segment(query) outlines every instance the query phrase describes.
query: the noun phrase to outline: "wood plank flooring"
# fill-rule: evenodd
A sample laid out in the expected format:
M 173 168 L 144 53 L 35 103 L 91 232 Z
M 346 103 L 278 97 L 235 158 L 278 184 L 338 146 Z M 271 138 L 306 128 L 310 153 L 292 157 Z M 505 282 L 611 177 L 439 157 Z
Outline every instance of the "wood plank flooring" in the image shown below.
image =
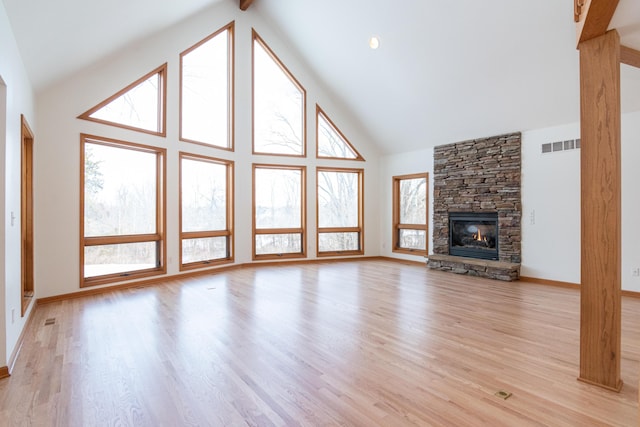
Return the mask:
M 169 281 L 165 284 L 40 305 L 36 311 L 11 377 L 0 381 L 0 426 L 273 426 L 637 426 L 640 343 L 640 300 L 624 298 L 621 374 L 625 384 L 619 394 L 579 382 L 579 291 L 521 282 L 509 283 L 426 270 L 423 266 L 383 261 L 354 262 L 248 268 L 195 278 Z M 513 393 L 506 401 L 493 394 L 501 389 Z M 53 325 L 45 325 L 46 319 L 56 319 Z

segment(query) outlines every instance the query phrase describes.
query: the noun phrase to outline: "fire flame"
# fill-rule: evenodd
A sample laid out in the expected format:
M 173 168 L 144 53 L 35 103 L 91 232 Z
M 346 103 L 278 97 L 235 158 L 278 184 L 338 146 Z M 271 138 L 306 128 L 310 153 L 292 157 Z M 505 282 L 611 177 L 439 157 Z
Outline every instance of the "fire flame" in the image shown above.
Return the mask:
M 486 236 L 482 236 L 481 233 L 481 232 L 478 228 L 478 232 L 477 234 L 473 234 L 473 239 L 477 241 L 487 242 L 487 240 Z

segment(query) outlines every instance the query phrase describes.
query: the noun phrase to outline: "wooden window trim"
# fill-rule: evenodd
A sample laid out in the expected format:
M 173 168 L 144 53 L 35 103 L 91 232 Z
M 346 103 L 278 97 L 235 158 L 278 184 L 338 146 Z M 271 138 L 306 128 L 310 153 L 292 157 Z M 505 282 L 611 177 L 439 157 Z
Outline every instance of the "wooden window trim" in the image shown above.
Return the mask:
M 34 273 L 34 253 L 33 212 L 33 162 L 34 134 L 29 125 L 24 115 L 21 115 L 21 316 L 24 316 L 33 299 L 35 292 Z
M 318 257 L 337 256 L 364 255 L 364 245 L 365 241 L 364 230 L 364 169 L 358 168 L 323 167 L 316 167 L 316 226 L 317 230 L 316 235 L 316 253 Z M 337 172 L 356 173 L 358 177 L 358 189 L 359 193 L 358 208 L 358 227 L 320 227 L 319 208 L 319 196 L 318 185 L 319 181 L 318 177 L 321 172 Z M 359 250 L 341 251 L 320 251 L 319 243 L 320 239 L 320 234 L 325 233 L 348 233 L 355 232 L 359 233 Z
M 428 241 L 428 210 L 429 188 L 429 173 L 418 173 L 416 174 L 411 174 L 395 176 L 392 178 L 393 186 L 393 201 L 392 246 L 392 252 L 413 255 L 426 256 L 429 248 Z M 422 179 L 423 177 L 426 181 L 425 192 L 425 201 L 426 205 L 425 210 L 425 224 L 400 224 L 400 182 L 404 180 L 415 179 Z M 425 232 L 425 250 L 404 248 L 399 246 L 400 230 L 416 230 Z
M 80 226 L 80 248 L 79 252 L 80 258 L 80 284 L 81 288 L 158 275 L 166 274 L 166 156 L 166 149 L 82 133 L 80 137 Z M 136 235 L 108 236 L 98 236 L 84 237 L 84 209 L 85 187 L 84 180 L 85 146 L 86 142 L 119 148 L 156 154 L 156 233 Z M 84 247 L 91 246 L 109 244 L 142 243 L 143 242 L 156 242 L 157 244 L 159 266 L 153 268 L 121 273 L 117 273 L 87 278 L 84 277 Z
M 84 237 L 84 246 L 95 246 L 119 244 L 138 243 L 157 241 L 162 241 L 162 235 L 155 233 L 148 233 L 150 234 L 128 235 L 109 236 L 91 237 Z
M 284 259 L 307 258 L 307 241 L 306 218 L 306 207 L 307 203 L 306 188 L 306 166 L 263 164 L 254 163 L 252 166 L 252 261 L 263 260 Z M 256 169 L 295 170 L 301 172 L 301 227 L 285 228 L 267 228 L 260 229 L 256 228 L 256 210 L 255 175 Z M 256 235 L 265 235 L 268 234 L 301 234 L 301 252 L 297 253 L 256 254 Z
M 233 152 L 235 143 L 235 107 L 235 81 L 234 77 L 235 59 L 235 21 L 233 21 L 218 30 L 184 51 L 180 55 L 179 100 L 179 140 L 185 142 L 206 146 L 221 150 L 229 151 Z M 195 140 L 189 139 L 183 137 L 182 123 L 183 111 L 182 105 L 183 93 L 183 58 L 188 54 L 225 31 L 228 31 L 228 56 L 227 60 L 228 76 L 228 101 L 227 105 L 228 111 L 228 138 L 226 147 Z
M 77 118 L 116 127 L 159 136 L 166 137 L 166 117 L 167 99 L 166 95 L 167 91 L 167 63 L 164 64 L 148 73 L 100 103 L 94 107 L 78 116 Z M 158 86 L 159 95 L 158 97 L 160 105 L 158 105 L 158 121 L 159 131 L 154 131 L 95 118 L 91 117 L 91 115 L 122 95 L 151 77 L 157 74 L 159 75 L 160 84 Z
M 179 245 L 179 269 L 182 271 L 204 268 L 233 263 L 234 259 L 235 244 L 233 227 L 234 209 L 234 161 L 207 156 L 184 152 L 179 152 L 179 231 L 180 238 Z M 192 232 L 187 232 L 183 231 L 182 211 L 182 159 L 200 161 L 226 166 L 226 229 L 222 230 L 212 230 Z M 227 257 L 223 258 L 206 260 L 187 263 L 183 263 L 182 242 L 184 240 L 200 238 L 210 238 L 213 237 L 227 237 Z
M 316 105 L 316 134 L 315 132 L 316 140 L 316 158 L 326 160 L 336 160 L 359 161 L 365 161 L 365 160 L 355 147 L 351 143 L 341 131 L 329 117 L 321 108 L 317 103 Z M 319 151 L 319 116 L 322 116 L 323 118 L 329 125 L 344 141 L 353 151 L 356 154 L 356 158 L 348 158 L 336 157 L 320 156 Z
M 322 233 L 343 233 L 356 232 L 360 232 L 362 228 L 358 227 L 318 227 L 318 231 Z
M 209 231 L 187 232 L 181 232 L 182 238 L 187 239 L 206 238 L 213 237 L 217 237 L 232 236 L 232 232 L 229 230 L 219 230 L 215 231 Z
M 260 229 L 256 229 L 255 234 L 257 235 L 261 235 L 284 234 L 295 234 L 302 233 L 303 231 L 303 227 L 298 227 L 300 228 L 278 228 Z
M 251 63 L 252 101 L 251 105 L 252 123 L 252 154 L 256 155 L 267 156 L 307 158 L 307 128 L 306 123 L 307 119 L 306 90 L 273 51 L 252 27 L 252 35 L 251 52 L 252 58 Z M 276 153 L 258 152 L 255 149 L 255 44 L 257 41 L 260 45 L 288 77 L 291 81 L 300 91 L 302 95 L 302 154 L 297 155 Z

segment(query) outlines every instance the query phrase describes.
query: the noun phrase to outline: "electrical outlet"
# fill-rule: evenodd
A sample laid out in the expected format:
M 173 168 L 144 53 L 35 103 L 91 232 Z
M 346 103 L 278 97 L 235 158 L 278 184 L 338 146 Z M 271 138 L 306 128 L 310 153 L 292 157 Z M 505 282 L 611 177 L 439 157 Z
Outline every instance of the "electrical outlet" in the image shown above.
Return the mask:
M 535 210 L 532 210 L 530 213 L 530 225 L 535 225 Z
M 13 324 L 15 321 L 15 308 L 12 308 L 11 311 L 11 323 Z
M 637 268 L 633 268 L 632 272 L 632 276 L 635 277 L 640 277 L 640 268 L 636 267 Z

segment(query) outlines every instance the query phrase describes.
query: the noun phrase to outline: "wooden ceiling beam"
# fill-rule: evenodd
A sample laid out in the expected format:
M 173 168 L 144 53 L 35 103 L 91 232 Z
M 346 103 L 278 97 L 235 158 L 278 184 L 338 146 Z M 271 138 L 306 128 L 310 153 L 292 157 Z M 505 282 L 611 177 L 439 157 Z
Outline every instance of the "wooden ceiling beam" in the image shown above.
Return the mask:
M 239 5 L 239 6 L 242 11 L 246 11 L 251 5 L 253 2 L 253 0 L 240 0 Z
M 604 35 L 608 29 L 611 20 L 617 7 L 619 0 L 574 0 L 574 13 L 576 21 L 577 37 L 577 44 Z
M 620 46 L 620 62 L 624 64 L 638 68 L 640 68 L 640 51 L 624 46 Z

